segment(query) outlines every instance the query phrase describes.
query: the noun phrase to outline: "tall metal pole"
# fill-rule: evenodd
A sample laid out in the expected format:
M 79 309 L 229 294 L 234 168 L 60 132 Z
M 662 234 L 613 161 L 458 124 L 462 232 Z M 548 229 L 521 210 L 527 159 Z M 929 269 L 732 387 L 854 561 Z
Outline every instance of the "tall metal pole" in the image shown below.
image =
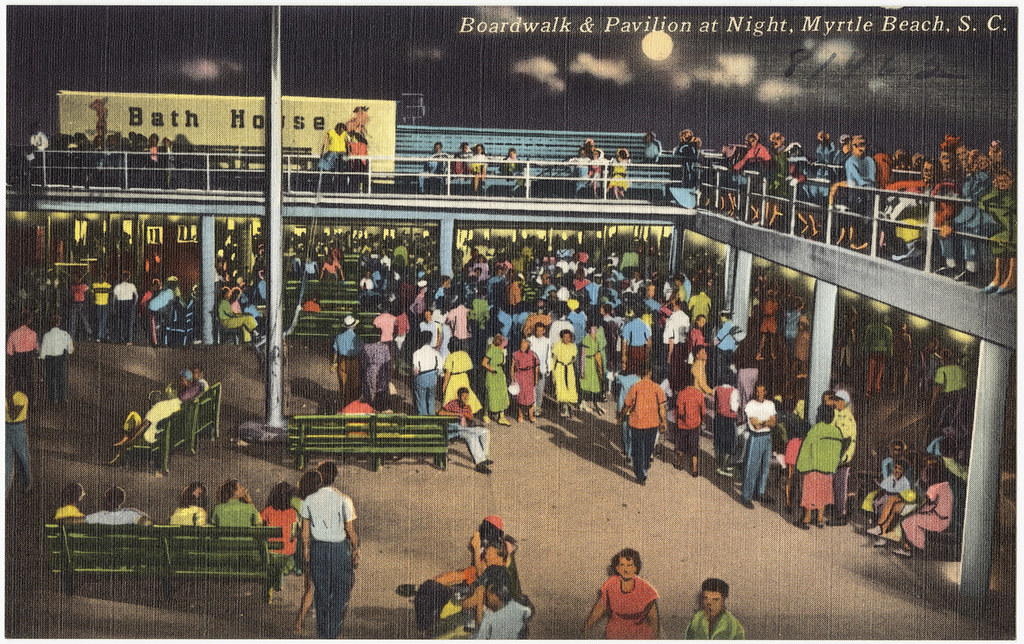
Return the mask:
M 269 259 L 266 358 L 266 386 L 265 405 L 267 426 L 284 429 L 285 425 L 283 410 L 283 335 L 282 331 L 283 257 L 282 191 L 282 122 L 280 36 L 281 6 L 271 7 L 270 28 L 270 90 L 266 102 L 268 115 L 266 128 L 268 188 L 267 201 L 267 222 Z

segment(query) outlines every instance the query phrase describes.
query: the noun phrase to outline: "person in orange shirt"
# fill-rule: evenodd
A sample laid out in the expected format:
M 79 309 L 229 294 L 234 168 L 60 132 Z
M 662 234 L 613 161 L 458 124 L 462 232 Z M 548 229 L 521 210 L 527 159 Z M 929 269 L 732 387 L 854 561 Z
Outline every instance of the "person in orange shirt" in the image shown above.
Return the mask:
M 628 416 L 629 425 L 632 430 L 632 463 L 637 482 L 641 485 L 646 485 L 648 467 L 651 462 L 658 431 L 665 432 L 667 427 L 666 397 L 662 388 L 652 380 L 652 370 L 650 364 L 646 363 L 643 370 L 643 378 L 631 387 L 627 394 L 623 408 L 619 415 L 619 423 Z

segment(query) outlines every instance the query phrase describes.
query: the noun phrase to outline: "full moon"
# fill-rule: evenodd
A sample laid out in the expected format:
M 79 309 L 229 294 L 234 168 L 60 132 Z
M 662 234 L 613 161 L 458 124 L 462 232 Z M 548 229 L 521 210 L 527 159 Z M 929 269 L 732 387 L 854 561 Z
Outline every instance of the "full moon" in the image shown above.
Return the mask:
M 664 60 L 672 53 L 674 45 L 672 38 L 663 31 L 655 31 L 646 35 L 643 39 L 641 45 L 643 53 L 649 58 L 653 60 Z

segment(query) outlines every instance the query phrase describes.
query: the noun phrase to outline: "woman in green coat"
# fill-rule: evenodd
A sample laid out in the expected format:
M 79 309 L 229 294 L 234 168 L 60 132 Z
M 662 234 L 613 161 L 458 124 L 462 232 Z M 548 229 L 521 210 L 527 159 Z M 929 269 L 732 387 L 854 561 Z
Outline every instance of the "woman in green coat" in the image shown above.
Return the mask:
M 809 529 L 812 509 L 818 511 L 818 527 L 824 527 L 824 507 L 839 499 L 833 499 L 832 488 L 832 477 L 839 464 L 843 446 L 843 436 L 839 429 L 831 423 L 817 422 L 809 431 L 801 445 L 797 459 L 796 468 L 803 476 L 801 496 L 801 505 L 804 509 L 803 521 L 798 524 L 803 529 Z
M 507 380 L 504 372 L 505 356 L 505 350 L 501 347 L 505 340 L 501 333 L 496 333 L 491 344 L 487 349 L 481 365 L 487 372 L 485 379 L 486 401 L 486 412 L 492 416 L 497 414 L 497 423 L 501 425 L 510 425 L 504 414 L 510 403 L 507 387 Z
M 595 325 L 590 325 L 588 334 L 582 339 L 583 360 L 582 377 L 580 381 L 580 388 L 592 403 L 594 413 L 600 415 L 601 411 L 596 402 L 601 397 L 602 384 L 605 377 L 605 343 L 598 331 L 600 329 Z

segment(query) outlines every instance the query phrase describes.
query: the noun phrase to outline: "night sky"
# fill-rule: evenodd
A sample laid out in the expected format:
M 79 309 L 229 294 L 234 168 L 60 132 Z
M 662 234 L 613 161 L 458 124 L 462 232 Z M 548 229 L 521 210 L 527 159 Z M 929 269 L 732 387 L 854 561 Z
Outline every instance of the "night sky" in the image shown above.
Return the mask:
M 899 147 L 934 154 L 943 133 L 962 134 L 969 148 L 987 149 L 990 139 L 1001 139 L 1012 161 L 1016 137 L 1016 8 L 843 8 L 789 7 L 776 9 L 667 7 L 638 9 L 619 7 L 425 7 L 285 7 L 283 11 L 283 86 L 287 95 L 399 100 L 403 92 L 423 93 L 428 112 L 423 125 L 557 129 L 587 132 L 653 130 L 669 149 L 681 128 L 692 128 L 710 148 L 741 141 L 746 131 L 780 132 L 811 147 L 818 129 L 862 134 L 889 152 Z M 35 121 L 50 133 L 57 130 L 57 90 L 258 95 L 266 91 L 268 7 L 46 7 L 8 6 L 8 137 L 13 143 L 25 142 Z M 622 24 L 649 17 L 691 23 L 693 33 L 671 33 L 673 49 L 666 60 L 654 61 L 641 51 L 642 33 L 620 33 Z M 459 34 L 463 24 L 543 21 L 566 18 L 572 33 Z M 787 20 L 794 33 L 725 32 L 730 17 Z M 946 30 L 939 33 L 881 32 L 886 14 L 906 21 L 941 19 Z M 875 30 L 825 35 L 824 21 L 873 20 Z M 804 16 L 822 16 L 821 30 L 803 32 Z M 718 20 L 718 33 L 698 34 L 701 22 Z M 610 17 L 622 21 L 608 34 L 604 30 Z M 579 32 L 588 17 L 594 21 L 592 33 Z M 963 15 L 969 16 L 969 31 L 959 32 Z

